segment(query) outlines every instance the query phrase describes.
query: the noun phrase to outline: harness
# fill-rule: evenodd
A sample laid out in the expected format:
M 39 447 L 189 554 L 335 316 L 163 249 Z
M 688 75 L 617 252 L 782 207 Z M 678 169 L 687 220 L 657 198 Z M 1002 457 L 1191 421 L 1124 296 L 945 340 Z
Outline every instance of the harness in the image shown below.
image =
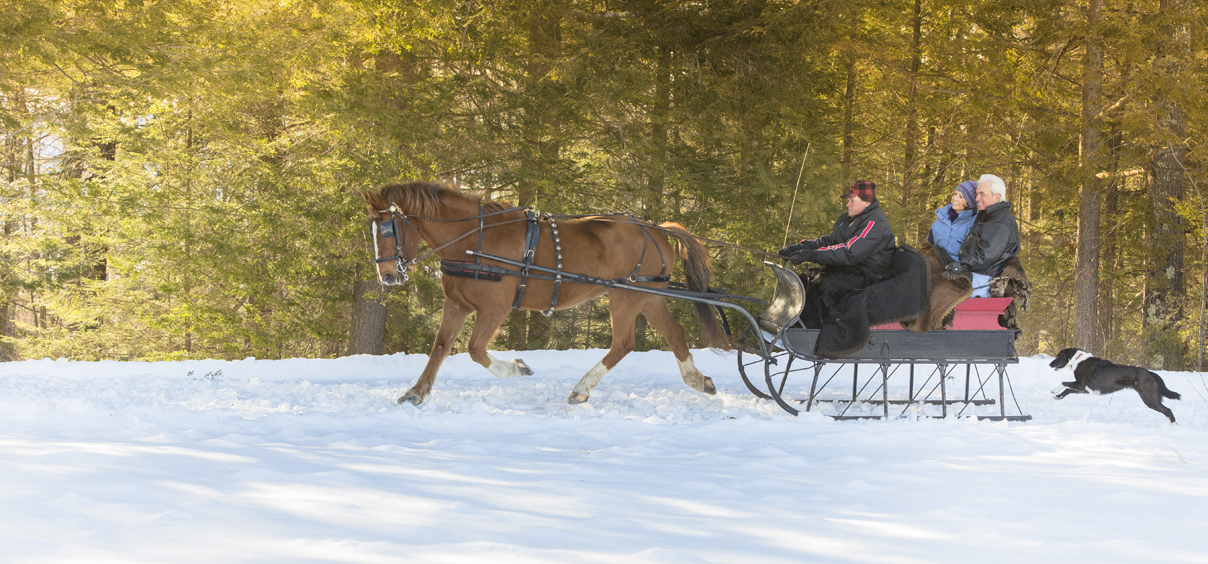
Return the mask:
M 504 276 L 517 276 L 521 279 L 513 301 L 513 310 L 521 307 L 529 278 L 554 282 L 550 307 L 541 313 L 549 318 L 556 308 L 564 276 L 576 282 L 606 285 L 627 282 L 670 283 L 666 262 L 659 247 L 655 246 L 661 265 L 660 274 L 656 276 L 639 275 L 652 237 L 644 225 L 633 214 L 612 214 L 626 217 L 639 228 L 643 238 L 643 249 L 635 268 L 627 277 L 608 280 L 563 271 L 562 249 L 556 219 L 595 217 L 586 215 L 575 216 L 540 213 L 527 208 L 517 207 L 485 214 L 484 206 L 479 202 L 477 218 L 477 227 L 413 259 L 408 259 L 406 249 L 406 226 L 410 225 L 407 214 L 403 214 L 394 204 L 380 213 L 391 213 L 390 220 L 380 222 L 370 219 L 370 225 L 374 235 L 375 256 L 380 255 L 377 238 L 393 238 L 395 242 L 395 255 L 376 259 L 377 264 L 394 260 L 401 277 L 399 284 L 408 281 L 407 268 L 427 257 L 474 233 L 478 234 L 476 250 L 466 252 L 474 257 L 474 261 L 441 260 L 440 268 L 443 275 L 494 282 L 501 281 Z M 481 252 L 485 228 L 515 223 L 523 220 L 527 225 L 521 261 L 516 261 Z M 548 222 L 555 249 L 555 269 L 533 265 L 541 234 L 541 224 L 543 220 Z M 485 225 L 486 217 L 524 209 L 525 218 Z M 514 266 L 516 270 L 482 263 L 483 258 Z M 476 218 L 440 220 L 413 216 L 427 221 L 458 222 Z M 398 224 L 400 218 L 404 227 L 400 238 Z

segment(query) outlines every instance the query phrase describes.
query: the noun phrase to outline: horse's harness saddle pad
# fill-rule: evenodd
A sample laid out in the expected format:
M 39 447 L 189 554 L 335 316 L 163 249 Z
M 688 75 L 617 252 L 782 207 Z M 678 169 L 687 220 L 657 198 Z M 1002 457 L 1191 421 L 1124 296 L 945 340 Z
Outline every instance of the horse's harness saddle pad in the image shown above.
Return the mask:
M 475 257 L 474 261 L 441 260 L 441 271 L 443 275 L 495 282 L 501 281 L 504 276 L 519 276 L 521 280 L 513 301 L 513 309 L 521 308 L 529 277 L 554 281 L 554 286 L 550 307 L 542 313 L 548 317 L 555 310 L 563 277 L 561 243 L 555 218 L 576 216 L 558 216 L 526 210 L 526 229 L 525 244 L 521 261 L 506 261 L 517 266 L 519 271 L 498 266 L 482 264 L 482 257 L 495 258 L 482 252 L 483 232 L 487 226 L 483 224 L 483 215 L 480 208 L 477 252 L 472 253 Z M 531 272 L 540 238 L 542 219 L 549 222 L 555 250 L 556 267 L 552 269 L 537 267 L 539 271 L 552 272 L 550 276 Z M 668 282 L 670 278 L 667 274 L 665 259 L 659 276 L 640 276 L 636 273 L 643 267 L 640 261 L 629 277 L 621 280 L 629 282 Z M 650 235 L 643 229 L 643 259 Z M 591 281 L 590 277 L 573 274 L 566 274 L 571 278 Z M 631 221 L 637 224 L 637 219 L 630 216 Z

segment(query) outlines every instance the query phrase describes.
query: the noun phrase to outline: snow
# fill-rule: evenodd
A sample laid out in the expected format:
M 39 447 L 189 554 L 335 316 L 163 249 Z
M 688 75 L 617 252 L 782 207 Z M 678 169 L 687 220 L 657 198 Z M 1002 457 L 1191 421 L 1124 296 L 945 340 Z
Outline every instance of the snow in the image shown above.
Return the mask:
M 425 355 L 361 356 L 332 360 L 140 362 L 77 362 L 42 360 L 0 365 L 0 562 L 671 562 L 1208 562 L 1208 407 L 1202 374 L 1161 372 L 1183 401 L 1166 400 L 1180 422 L 1174 427 L 1129 390 L 1110 396 L 1076 395 L 1056 402 L 1048 392 L 1070 374 L 1047 368 L 1048 357 L 1025 358 L 1008 369 L 1021 408 L 1035 419 L 1025 423 L 923 418 L 838 422 L 814 412 L 794 418 L 745 390 L 730 355 L 694 350 L 697 364 L 717 385 L 717 396 L 702 395 L 683 385 L 671 353 L 632 353 L 603 380 L 586 405 L 566 405 L 572 386 L 605 352 L 594 350 L 524 352 L 534 376 L 499 381 L 462 353 L 446 361 L 429 400 L 419 408 L 394 404 L 427 362 Z

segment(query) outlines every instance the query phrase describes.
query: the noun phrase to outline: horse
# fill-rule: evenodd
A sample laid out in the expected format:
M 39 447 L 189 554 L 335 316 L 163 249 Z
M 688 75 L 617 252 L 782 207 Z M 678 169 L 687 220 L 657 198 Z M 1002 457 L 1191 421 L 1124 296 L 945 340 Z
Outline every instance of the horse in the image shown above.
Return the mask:
M 630 284 L 665 289 L 676 257 L 667 234 L 678 240 L 689 291 L 706 292 L 711 278 L 708 253 L 699 240 L 678 223 L 655 224 L 626 215 L 606 215 L 538 218 L 536 229 L 525 208 L 512 207 L 505 202 L 485 201 L 483 195 L 432 182 L 417 181 L 383 186 L 378 192 L 362 191 L 370 219 L 379 282 L 388 286 L 406 283 L 407 269 L 420 259 L 420 241 L 442 260 L 442 317 L 427 364 L 414 385 L 397 400 L 419 406 L 430 393 L 438 370 L 470 313 L 477 313 L 468 347 L 471 358 L 500 379 L 533 374 L 523 359 L 502 360 L 486 350 L 512 308 L 547 312 L 566 309 L 608 293 L 613 341 L 608 352 L 574 387 L 567 401 L 571 404 L 585 403 L 602 378 L 635 347 L 635 320 L 640 313 L 661 334 L 672 349 L 684 382 L 695 390 L 711 395 L 717 392 L 712 380 L 696 369 L 681 326 L 670 313 L 664 296 L 590 283 L 520 276 L 490 274 L 491 268 L 508 268 L 509 264 L 480 257 L 475 276 L 452 268 L 469 264 L 467 250 L 523 263 L 532 231 L 540 229 L 531 265 L 591 276 L 599 280 L 626 280 Z M 729 349 L 731 344 L 708 305 L 695 303 L 707 346 L 717 349 Z

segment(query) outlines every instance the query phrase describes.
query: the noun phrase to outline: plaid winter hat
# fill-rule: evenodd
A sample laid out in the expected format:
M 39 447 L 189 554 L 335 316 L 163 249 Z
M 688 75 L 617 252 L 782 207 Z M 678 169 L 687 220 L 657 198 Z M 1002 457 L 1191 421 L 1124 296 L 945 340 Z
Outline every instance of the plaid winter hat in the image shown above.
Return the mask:
M 859 180 L 853 182 L 847 193 L 840 197 L 843 198 L 857 197 L 866 202 L 872 202 L 876 200 L 876 186 L 874 182 L 865 180 Z
M 977 181 L 962 181 L 958 186 L 956 190 L 963 194 L 968 204 L 968 208 L 975 211 L 977 210 L 976 195 Z

